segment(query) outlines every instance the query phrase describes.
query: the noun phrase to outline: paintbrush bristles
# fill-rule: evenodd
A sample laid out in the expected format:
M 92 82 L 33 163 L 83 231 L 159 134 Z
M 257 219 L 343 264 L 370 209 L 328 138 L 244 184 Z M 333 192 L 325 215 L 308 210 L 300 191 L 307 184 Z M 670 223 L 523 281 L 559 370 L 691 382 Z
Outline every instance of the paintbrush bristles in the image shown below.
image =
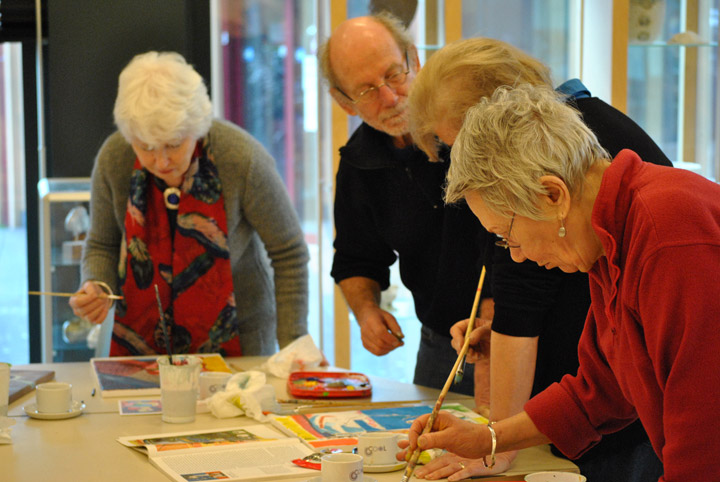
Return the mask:
M 462 348 L 445 384 L 430 415 L 421 435 L 425 434 L 431 431 L 440 408 L 455 378 L 461 363 L 464 359 L 469 348 L 470 338 L 470 334 L 473 328 L 480 300 L 480 297 L 486 273 L 485 267 L 483 265 L 475 297 Z M 402 480 L 402 482 L 407 482 L 411 477 L 416 465 L 421 452 L 420 448 L 416 446 L 406 467 Z

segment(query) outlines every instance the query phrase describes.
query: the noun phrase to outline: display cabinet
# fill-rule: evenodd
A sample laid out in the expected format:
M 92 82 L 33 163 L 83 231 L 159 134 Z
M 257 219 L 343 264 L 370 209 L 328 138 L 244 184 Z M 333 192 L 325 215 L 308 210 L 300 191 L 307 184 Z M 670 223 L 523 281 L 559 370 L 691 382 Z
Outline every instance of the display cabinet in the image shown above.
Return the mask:
M 75 292 L 80 284 L 80 267 L 82 248 L 89 221 L 90 178 L 45 178 L 38 183 L 38 191 L 40 202 L 41 290 L 47 292 Z M 90 328 L 89 323 L 75 316 L 69 306 L 67 297 L 49 296 L 41 296 L 42 362 L 58 362 L 87 360 L 95 355 L 95 350 L 89 347 L 86 339 Z
M 718 119 L 720 108 L 718 91 L 718 0 L 615 0 L 611 2 L 585 2 L 583 49 L 583 80 L 591 86 L 593 93 L 603 92 L 607 86 L 605 98 L 636 121 L 656 142 L 677 167 L 689 169 L 711 179 L 718 179 L 720 157 Z
M 650 134 L 677 166 L 690 169 L 710 178 L 717 178 L 717 101 L 718 71 L 717 56 L 718 0 L 631 0 L 629 8 L 628 63 L 628 115 L 639 123 Z

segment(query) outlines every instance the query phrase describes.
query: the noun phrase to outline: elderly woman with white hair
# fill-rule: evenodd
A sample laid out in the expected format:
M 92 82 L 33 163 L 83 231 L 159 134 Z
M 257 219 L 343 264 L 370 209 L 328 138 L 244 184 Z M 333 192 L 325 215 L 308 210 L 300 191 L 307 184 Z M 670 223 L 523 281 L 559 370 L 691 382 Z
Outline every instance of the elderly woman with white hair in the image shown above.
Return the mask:
M 720 398 L 720 332 L 717 321 L 720 310 L 720 284 L 716 281 L 720 263 L 720 186 L 693 173 L 642 162 L 635 152 L 623 150 L 612 160 L 574 109 L 564 104 L 550 88 L 523 85 L 515 89 L 502 87 L 469 110 L 453 148 L 445 201 L 451 203 L 464 199 L 485 228 L 503 240 L 516 263 L 529 259 L 546 268 L 557 267 L 566 272 L 580 271 L 589 273 L 591 305 L 579 345 L 579 369 L 575 376 L 568 375 L 528 401 L 520 413 L 487 426 L 463 422 L 441 411 L 432 432 L 420 436 L 429 417 L 419 417 L 409 429 L 409 447 L 442 448 L 465 457 L 485 457 L 490 466 L 495 453 L 550 442 L 571 458 L 581 455 L 607 434 L 615 432 L 639 418 L 665 468 L 661 480 L 671 482 L 696 478 L 719 480 L 720 423 L 712 400 Z
M 164 354 L 166 348 L 159 314 L 155 286 L 159 293 L 173 353 L 218 352 L 227 355 L 266 355 L 307 333 L 308 287 L 308 252 L 298 218 L 270 155 L 250 134 L 231 123 L 212 119 L 211 104 L 203 79 L 179 54 L 171 52 L 149 52 L 135 56 L 120 74 L 114 116 L 118 130 L 105 141 L 97 156 L 92 174 L 91 223 L 82 260 L 82 287 L 69 302 L 76 314 L 100 324 L 110 308 L 97 283 L 102 281 L 124 297 L 116 306 L 110 355 Z

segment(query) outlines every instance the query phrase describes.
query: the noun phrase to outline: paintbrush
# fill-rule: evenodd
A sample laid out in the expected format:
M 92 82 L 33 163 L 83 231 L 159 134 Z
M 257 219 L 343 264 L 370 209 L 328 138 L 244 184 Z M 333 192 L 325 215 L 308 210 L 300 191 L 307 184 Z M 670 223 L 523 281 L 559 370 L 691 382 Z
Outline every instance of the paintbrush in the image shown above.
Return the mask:
M 479 305 L 480 296 L 481 294 L 482 284 L 484 281 L 485 269 L 483 265 L 483 269 L 481 273 L 481 280 L 475 298 L 471 314 L 471 320 L 466 328 L 465 339 L 467 341 L 474 326 L 474 323 Z M 453 383 L 457 384 L 461 382 L 463 378 L 466 365 L 467 353 L 462 358 L 461 363 L 454 377 Z
M 167 354 L 168 354 L 169 364 L 173 366 L 172 353 L 170 343 L 170 341 L 167 330 L 164 314 L 161 301 L 157 284 L 154 284 L 158 309 L 162 331 L 165 342 Z
M 83 293 L 55 292 L 28 291 L 28 295 L 41 295 L 61 297 L 72 297 Z M 123 299 L 123 296 L 110 294 L 101 294 L 97 296 L 100 298 L 115 300 L 119 300 Z
M 421 435 L 431 431 L 438 413 L 449 390 L 456 376 L 461 363 L 465 357 L 469 347 L 469 335 L 473 328 L 476 316 L 486 272 L 485 268 L 483 265 L 467 329 L 464 343 L 456 361 L 429 417 Z M 408 482 L 413 473 L 419 457 L 422 451 L 418 446 L 412 453 L 404 472 L 401 482 Z
M 384 403 L 406 404 L 421 403 L 425 402 L 425 400 L 374 401 L 365 399 L 351 400 L 339 400 L 317 399 L 278 399 L 277 402 L 283 404 L 313 405 L 320 406 L 352 406 L 369 404 Z

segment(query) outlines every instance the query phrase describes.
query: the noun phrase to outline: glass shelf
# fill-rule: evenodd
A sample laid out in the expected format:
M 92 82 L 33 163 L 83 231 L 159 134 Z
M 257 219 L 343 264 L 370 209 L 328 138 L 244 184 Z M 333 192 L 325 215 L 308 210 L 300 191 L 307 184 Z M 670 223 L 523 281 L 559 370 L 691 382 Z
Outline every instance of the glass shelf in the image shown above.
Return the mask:
M 642 43 L 638 42 L 632 43 L 632 42 L 628 44 L 630 48 L 656 48 L 679 47 L 684 47 L 688 48 L 693 47 L 697 47 L 701 48 L 706 47 L 718 47 L 718 42 L 696 43 L 684 43 L 662 42 Z
M 41 205 L 40 222 L 41 256 L 41 291 L 58 292 L 73 292 L 77 290 L 81 279 L 80 265 L 83 241 L 66 227 L 66 218 L 73 209 L 80 208 L 89 211 L 90 189 L 90 178 L 45 178 L 38 183 L 38 193 Z M 63 336 L 63 324 L 76 318 L 68 304 L 68 298 L 43 296 L 41 300 L 42 328 L 42 362 L 58 362 L 87 360 L 94 355 L 94 350 L 89 348 L 85 340 L 69 344 Z M 79 227 L 85 224 L 85 220 L 80 219 Z M 82 209 L 78 213 L 82 215 Z

